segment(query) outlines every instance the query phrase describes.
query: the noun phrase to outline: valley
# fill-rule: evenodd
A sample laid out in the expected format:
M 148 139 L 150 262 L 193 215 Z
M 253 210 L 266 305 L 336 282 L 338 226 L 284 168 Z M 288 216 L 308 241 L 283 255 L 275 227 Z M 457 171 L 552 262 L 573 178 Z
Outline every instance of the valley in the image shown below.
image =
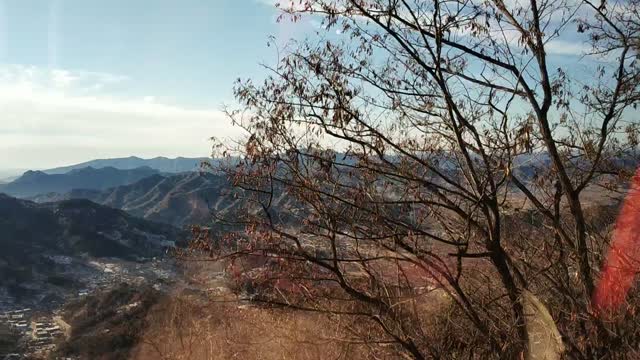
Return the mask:
M 226 263 L 193 261 L 187 254 L 186 260 L 175 250 L 186 246 L 192 235 L 189 230 L 191 225 L 209 223 L 213 212 L 227 215 L 241 209 L 224 176 L 206 171 L 166 172 L 166 161 L 159 170 L 148 166 L 129 168 L 130 161 L 122 162 L 116 159 L 96 161 L 51 171 L 29 172 L 2 187 L 0 191 L 9 190 L 9 194 L 0 194 L 0 292 L 0 359 L 44 359 L 49 358 L 82 359 L 145 359 L 156 358 L 153 346 L 168 354 L 178 350 L 165 328 L 157 326 L 168 320 L 161 309 L 182 309 L 184 318 L 200 328 L 204 323 L 194 315 L 204 311 L 227 315 L 226 324 L 238 321 L 235 331 L 246 332 L 248 325 L 231 313 L 273 317 L 250 307 L 250 302 L 239 297 L 229 276 Z M 200 343 L 192 345 L 197 352 L 209 352 L 209 358 L 224 358 L 225 351 L 215 356 Z M 105 173 L 114 174 L 111 187 L 105 188 Z M 166 338 L 166 344 L 155 343 L 152 338 Z M 181 331 L 173 324 L 166 324 L 171 331 Z M 174 164 L 181 171 L 188 165 Z M 232 301 L 225 306 L 219 301 Z M 196 160 L 181 160 L 189 164 Z M 124 167 L 115 170 L 112 165 Z M 86 165 L 106 167 L 82 167 Z
M 59 343 L 70 336 L 72 328 L 63 320 L 62 313 L 68 305 L 108 290 L 124 286 L 135 288 L 150 287 L 159 292 L 166 291 L 179 276 L 176 267 L 170 261 L 151 259 L 136 262 L 126 261 L 116 258 L 102 259 L 74 258 L 66 257 L 57 259 L 58 264 L 63 268 L 53 276 L 46 279 L 37 279 L 23 286 L 29 290 L 29 296 L 16 297 L 15 294 L 5 292 L 0 299 L 0 321 L 19 339 L 16 351 L 36 358 L 41 357 L 54 350 Z
M 73 338 L 73 326 L 66 323 L 68 307 L 114 289 L 149 289 L 157 296 L 168 293 L 181 277 L 181 272 L 172 254 L 176 247 L 184 246 L 189 239 L 189 231 L 164 223 L 149 221 L 119 209 L 99 204 L 83 198 L 74 198 L 38 203 L 4 194 L 0 194 L 0 293 L 0 336 L 5 341 L 0 349 L 0 358 L 19 359 L 47 357 Z M 124 170 L 106 167 L 99 169 L 90 168 L 72 169 L 67 173 L 51 174 L 29 172 L 6 185 L 0 191 L 22 189 L 16 193 L 23 198 L 33 196 L 40 188 L 46 191 L 53 189 L 76 191 L 74 186 L 81 185 L 87 191 L 101 191 L 106 184 L 115 185 L 120 181 L 134 182 L 158 175 L 158 171 L 149 167 Z M 105 180 L 105 174 L 114 175 L 114 180 Z M 63 197 L 47 192 L 52 197 Z
M 340 282 L 366 294 L 384 290 L 398 293 L 400 314 L 412 313 L 424 332 L 435 338 L 442 335 L 437 329 L 461 314 L 455 312 L 451 294 L 443 285 L 442 278 L 410 261 L 397 262 L 398 258 L 411 256 L 408 250 L 391 248 L 392 244 L 368 238 L 352 242 L 347 232 L 328 238 L 294 197 L 275 188 L 270 199 L 273 224 L 283 227 L 281 234 L 295 241 L 281 246 L 294 246 L 302 257 L 295 260 L 301 263 L 289 268 L 269 252 L 249 249 L 247 255 L 234 258 L 233 251 L 247 245 L 242 234 L 234 238 L 233 228 L 219 228 L 211 221 L 215 215 L 242 221 L 258 208 L 242 204 L 243 193 L 233 189 L 224 175 L 206 171 L 163 173 L 144 164 L 142 168 L 124 169 L 130 174 L 149 174 L 132 182 L 104 188 L 104 181 L 92 181 L 108 168 L 70 168 L 69 173 L 40 176 L 44 189 L 49 189 L 50 176 L 72 177 L 85 188 L 62 187 L 60 192 L 37 193 L 38 183 L 20 197 L 0 193 L 0 344 L 0 359 L 104 359 L 113 360 L 267 358 L 333 358 L 366 359 L 373 355 L 391 359 L 397 348 L 365 339 L 387 336 L 375 324 L 376 307 L 369 309 L 343 297 Z M 607 233 L 621 198 L 619 193 L 590 188 L 585 191 L 590 200 L 585 207 L 595 233 Z M 522 196 L 509 195 L 513 208 L 503 213 L 506 229 L 519 228 L 532 233 L 540 219 L 530 216 L 532 208 Z M 464 269 L 473 269 L 473 281 L 493 286 L 482 279 L 495 276 L 482 260 L 469 260 Z M 392 223 L 403 221 L 403 226 L 416 226 L 402 208 L 392 208 L 377 215 Z M 447 266 L 456 268 L 446 245 L 428 247 L 429 252 Z M 365 228 L 371 221 L 368 215 L 359 219 L 342 212 L 340 204 L 329 211 L 340 210 L 336 222 L 361 221 Z M 322 261 L 333 257 L 342 259 L 337 280 Z M 419 227 L 435 236 L 446 236 L 445 228 L 430 227 L 425 221 Z M 388 186 L 386 196 L 401 199 L 401 193 Z M 304 256 L 320 265 L 314 269 Z M 25 174 L 14 182 L 25 184 Z

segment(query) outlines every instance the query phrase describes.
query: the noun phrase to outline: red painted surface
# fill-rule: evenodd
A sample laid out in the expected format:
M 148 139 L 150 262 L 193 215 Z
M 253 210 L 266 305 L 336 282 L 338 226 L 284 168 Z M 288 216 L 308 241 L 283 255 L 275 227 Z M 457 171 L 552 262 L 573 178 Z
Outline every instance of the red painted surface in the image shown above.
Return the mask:
M 615 226 L 612 243 L 603 268 L 601 277 L 593 297 L 593 303 L 596 311 L 612 311 L 618 309 L 625 301 L 628 292 L 634 284 L 635 276 L 640 270 L 640 167 L 633 178 L 630 190 L 625 200 Z

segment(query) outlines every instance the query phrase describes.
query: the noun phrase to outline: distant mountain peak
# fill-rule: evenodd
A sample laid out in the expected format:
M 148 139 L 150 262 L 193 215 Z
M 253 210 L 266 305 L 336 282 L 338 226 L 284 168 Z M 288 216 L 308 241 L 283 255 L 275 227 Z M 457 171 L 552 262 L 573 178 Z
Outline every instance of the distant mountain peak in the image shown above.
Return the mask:
M 147 166 L 131 169 L 123 170 L 112 167 L 95 168 L 90 166 L 75 169 L 63 174 L 50 174 L 40 171 L 30 171 L 26 172 L 19 178 L 7 184 L 0 185 L 0 192 L 4 192 L 10 195 L 20 197 L 30 197 L 41 194 L 52 193 L 65 193 L 77 188 L 86 189 L 95 189 L 100 190 L 122 185 L 130 184 L 152 175 L 158 174 L 158 171 Z
M 36 170 L 29 170 L 25 172 L 24 172 L 22 176 L 20 177 L 31 177 L 43 175 L 46 175 L 46 173 L 42 171 Z
M 230 189 L 228 181 L 224 175 L 202 172 L 186 172 L 169 176 L 160 174 L 155 174 L 142 179 L 134 183 L 103 190 L 75 189 L 65 194 L 46 194 L 32 198 L 39 202 L 59 201 L 64 199 L 85 198 L 97 203 L 111 207 L 125 210 L 131 214 L 150 220 L 167 223 L 180 227 L 187 225 L 208 223 L 211 219 L 211 210 L 221 210 L 234 205 L 235 199 L 227 194 Z
M 45 170 L 43 171 L 48 174 L 63 174 L 75 170 L 88 167 L 92 167 L 96 169 L 111 167 L 122 170 L 128 170 L 143 167 L 148 167 L 161 172 L 168 173 L 178 173 L 198 170 L 202 161 L 211 161 L 211 159 L 206 157 L 194 158 L 176 157 L 178 158 L 169 158 L 162 156 L 146 159 L 135 156 L 131 156 L 123 158 L 103 159 L 93 160 L 78 164 Z

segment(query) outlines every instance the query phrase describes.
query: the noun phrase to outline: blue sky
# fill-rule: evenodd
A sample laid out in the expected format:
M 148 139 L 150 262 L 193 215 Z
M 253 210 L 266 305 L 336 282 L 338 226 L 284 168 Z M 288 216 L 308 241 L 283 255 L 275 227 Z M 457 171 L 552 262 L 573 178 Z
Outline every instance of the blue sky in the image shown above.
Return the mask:
M 221 85 L 230 83 L 239 74 L 252 75 L 257 69 L 256 63 L 273 55 L 265 45 L 268 34 L 277 35 L 280 26 L 274 23 L 275 10 L 254 0 L 215 0 L 179 1 L 155 0 L 63 1 L 5 0 L 3 8 L 3 27 L 7 35 L 3 42 L 1 61 L 54 68 L 91 70 L 127 76 L 135 81 L 127 87 L 131 95 L 143 95 L 152 89 L 181 103 L 192 102 L 198 105 L 210 105 L 211 100 L 230 96 L 230 87 Z
M 275 50 L 266 46 L 269 35 L 285 40 L 303 34 L 309 26 L 304 24 L 276 23 L 277 11 L 268 0 L 119 0 L 99 1 L 77 0 L 0 0 L 0 114 L 0 168 L 45 168 L 100 157 L 129 156 L 203 156 L 209 153 L 208 136 L 231 136 L 235 133 L 220 112 L 223 104 L 232 101 L 232 82 L 239 77 L 261 77 L 260 63 L 275 63 Z
M 233 104 L 232 85 L 236 78 L 259 78 L 265 74 L 259 63 L 275 64 L 276 50 L 266 44 L 271 35 L 283 43 L 292 38 L 302 38 L 319 30 L 318 20 L 306 18 L 297 23 L 276 23 L 277 11 L 273 0 L 0 0 L 0 177 L 17 170 L 47 168 L 101 158 L 136 155 L 143 157 L 168 156 L 207 156 L 210 149 L 209 137 L 236 137 L 240 131 L 231 126 L 221 111 L 223 104 Z M 587 45 L 577 39 L 556 39 L 546 47 L 556 62 L 574 64 Z

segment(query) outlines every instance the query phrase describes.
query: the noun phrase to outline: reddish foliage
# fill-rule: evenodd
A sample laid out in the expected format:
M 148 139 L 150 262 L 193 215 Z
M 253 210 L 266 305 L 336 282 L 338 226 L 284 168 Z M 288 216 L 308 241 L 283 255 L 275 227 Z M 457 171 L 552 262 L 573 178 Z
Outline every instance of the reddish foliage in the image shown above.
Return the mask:
M 640 167 L 634 176 L 629 193 L 626 198 L 617 221 L 612 243 L 602 272 L 601 279 L 596 289 L 593 299 L 595 309 L 600 312 L 606 310 L 612 311 L 620 307 L 624 302 L 627 294 L 633 284 L 635 276 L 640 270 Z

